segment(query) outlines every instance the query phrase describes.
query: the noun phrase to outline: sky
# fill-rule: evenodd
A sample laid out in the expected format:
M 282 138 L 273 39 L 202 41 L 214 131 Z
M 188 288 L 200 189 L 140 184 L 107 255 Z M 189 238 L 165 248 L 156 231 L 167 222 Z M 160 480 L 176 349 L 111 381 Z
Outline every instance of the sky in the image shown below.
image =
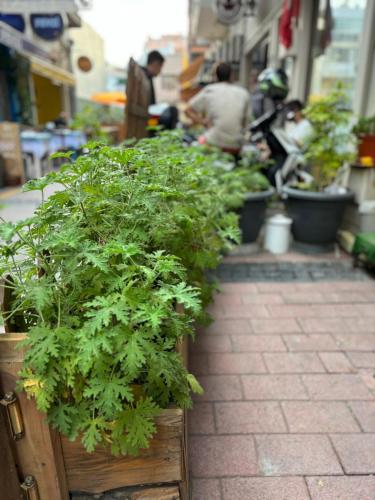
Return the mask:
M 137 59 L 142 55 L 144 44 L 148 37 L 159 37 L 164 34 L 188 34 L 188 0 L 93 0 L 93 5 L 90 10 L 80 12 L 81 17 L 88 23 L 104 38 L 106 58 L 109 63 L 122 67 L 126 66 L 130 57 Z

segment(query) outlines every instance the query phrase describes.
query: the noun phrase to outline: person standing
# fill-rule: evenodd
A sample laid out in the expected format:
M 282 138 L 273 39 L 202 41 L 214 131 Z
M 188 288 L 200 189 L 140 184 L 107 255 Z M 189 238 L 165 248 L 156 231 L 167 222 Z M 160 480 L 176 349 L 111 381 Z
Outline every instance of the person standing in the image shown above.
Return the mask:
M 149 105 L 152 105 L 156 103 L 155 91 L 154 88 L 153 79 L 159 75 L 161 71 L 165 61 L 165 59 L 162 54 L 158 51 L 154 50 L 149 53 L 147 57 L 147 62 L 146 66 L 142 68 L 149 81 L 150 85 L 150 94 Z
M 287 126 L 286 129 L 288 135 L 301 150 L 305 149 L 308 143 L 308 141 L 313 131 L 313 128 L 309 120 L 304 117 L 303 112 L 304 104 L 300 101 L 296 99 L 287 102 L 285 107 L 286 113 L 286 120 L 290 123 L 294 125 L 290 126 Z
M 250 111 L 250 98 L 248 92 L 244 89 L 231 83 L 231 66 L 226 63 L 220 63 L 216 68 L 217 83 L 210 84 L 202 90 L 189 101 L 186 113 L 189 118 L 195 123 L 207 127 L 204 135 L 205 141 L 209 144 L 220 148 L 224 151 L 237 156 L 243 143 L 245 128 L 248 122 Z

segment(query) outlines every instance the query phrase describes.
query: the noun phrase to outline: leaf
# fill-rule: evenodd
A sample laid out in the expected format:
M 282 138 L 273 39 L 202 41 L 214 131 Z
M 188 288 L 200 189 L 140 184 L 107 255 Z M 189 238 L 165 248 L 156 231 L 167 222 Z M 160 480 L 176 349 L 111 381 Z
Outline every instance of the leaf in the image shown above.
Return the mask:
M 56 159 L 61 158 L 70 159 L 71 157 L 74 153 L 74 151 L 69 151 L 65 152 L 59 151 L 60 152 L 56 152 L 50 155 L 49 159 Z
M 195 377 L 195 376 L 189 373 L 186 377 L 189 384 L 193 392 L 197 394 L 202 395 L 204 392 L 204 390 Z

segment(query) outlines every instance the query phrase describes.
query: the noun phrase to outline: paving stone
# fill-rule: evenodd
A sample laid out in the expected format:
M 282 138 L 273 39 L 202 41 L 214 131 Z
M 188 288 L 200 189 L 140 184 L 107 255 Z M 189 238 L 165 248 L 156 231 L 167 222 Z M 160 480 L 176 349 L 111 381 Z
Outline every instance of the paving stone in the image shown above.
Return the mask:
M 370 401 L 366 402 L 360 401 L 350 402 L 349 405 L 352 411 L 356 417 L 359 422 L 361 427 L 364 432 L 375 432 L 375 402 Z
M 283 304 L 279 305 L 270 305 L 268 308 L 272 317 L 281 318 L 298 318 L 315 317 L 316 315 L 315 311 L 314 311 L 313 307 L 307 304 Z
M 190 461 L 192 473 L 193 477 L 213 477 L 250 476 L 258 474 L 258 468 L 254 440 L 252 436 L 226 436 L 216 435 L 214 436 L 192 436 L 189 441 Z
M 362 368 L 358 370 L 358 372 L 359 376 L 365 384 L 370 390 L 375 391 L 375 378 L 374 369 Z
M 297 292 L 291 292 L 283 293 L 283 298 L 285 303 L 290 304 L 306 304 L 325 303 L 326 301 L 324 294 L 316 291 L 304 292 L 301 291 Z
M 209 354 L 208 361 L 209 372 L 212 374 L 241 374 L 262 373 L 266 373 L 267 371 L 261 355 L 258 353 L 219 353 L 215 354 Z
M 223 307 L 223 312 L 219 311 L 216 317 L 221 318 L 265 318 L 269 317 L 268 311 L 265 305 L 261 304 L 245 304 L 241 305 L 229 305 Z
M 303 318 L 299 320 L 301 326 L 304 332 L 308 334 L 315 333 L 340 333 L 348 331 L 348 327 L 344 319 L 340 318 L 327 318 L 317 317 L 315 318 Z
M 358 317 L 360 314 L 358 310 L 354 304 L 345 303 L 347 304 L 324 304 L 311 306 L 314 313 L 315 317 L 320 318 L 349 318 Z
M 359 376 L 352 374 L 334 374 L 318 375 L 303 375 L 302 379 L 309 392 L 311 399 L 316 400 L 369 400 L 373 399 L 373 396 L 361 380 Z
M 260 293 L 278 293 L 276 292 L 285 293 L 292 293 L 296 291 L 297 291 L 297 284 L 293 283 L 257 283 L 257 288 Z
M 363 317 L 359 318 L 350 318 L 344 319 L 348 327 L 350 332 L 357 333 L 375 333 L 375 317 Z
M 265 477 L 267 478 L 258 477 L 246 478 L 241 477 L 237 478 L 226 478 L 222 480 L 223 490 L 223 500 L 309 500 L 309 495 L 303 478 L 297 477 Z
M 231 352 L 231 346 L 230 337 L 226 335 L 197 335 L 195 342 L 190 342 L 190 350 L 193 356 L 197 353 L 206 352 Z
M 209 334 L 228 335 L 233 334 L 237 334 L 241 335 L 243 334 L 252 333 L 252 329 L 249 321 L 245 319 L 220 319 L 213 322 L 212 324 L 205 328 L 204 333 Z
M 375 335 L 371 334 L 363 334 L 357 333 L 355 334 L 334 334 L 334 337 L 340 350 L 359 351 L 375 351 Z
M 341 474 L 342 470 L 332 447 L 327 437 L 322 435 L 257 435 L 256 440 L 258 452 L 259 467 L 264 476 L 305 475 L 318 475 Z
M 352 434 L 338 435 L 339 434 L 331 436 L 332 441 L 346 474 L 375 474 L 375 434 Z
M 346 353 L 350 360 L 351 360 L 352 364 L 358 368 L 375 368 L 375 352 L 348 352 Z
M 246 294 L 242 296 L 242 303 L 245 304 L 267 304 L 265 305 L 274 304 L 282 304 L 283 302 L 283 298 L 281 294 L 261 293 L 256 293 L 254 294 Z
M 278 319 L 275 318 L 271 319 L 251 319 L 250 322 L 251 325 L 255 334 L 278 334 L 297 333 L 301 332 L 301 330 L 295 319 L 283 318 Z
M 287 420 L 290 432 L 295 433 L 323 433 L 356 432 L 360 432 L 360 429 L 347 406 L 343 403 L 339 402 L 332 402 L 290 401 L 281 403 L 283 410 Z
M 365 317 L 369 316 L 370 317 L 374 317 L 375 315 L 375 304 L 373 303 L 369 304 L 358 304 L 355 306 L 361 316 L 365 316 Z
M 219 480 L 215 479 L 194 479 L 192 482 L 192 500 L 221 500 L 221 496 L 220 485 Z
M 189 370 L 195 375 L 203 375 L 208 374 L 208 354 L 206 353 L 200 353 L 194 352 L 194 354 L 189 356 Z
M 198 378 L 204 390 L 204 394 L 197 396 L 193 396 L 199 401 L 213 401 L 236 400 L 242 399 L 242 392 L 239 377 L 230 375 L 211 375 L 207 376 L 202 376 Z
M 255 293 L 259 290 L 258 289 L 256 284 L 248 283 L 221 283 L 220 286 L 220 291 L 227 293 L 244 294 L 251 293 Z
M 215 434 L 215 429 L 213 407 L 212 403 L 208 403 L 194 402 L 193 409 L 188 411 L 188 418 L 189 434 Z
M 279 433 L 287 431 L 286 427 L 279 404 L 275 402 L 232 402 L 230 403 L 216 403 L 215 408 L 218 433 L 224 434 L 253 433 Z
M 337 351 L 339 348 L 333 338 L 330 334 L 311 334 L 309 335 L 304 334 L 300 335 L 284 335 L 283 338 L 289 350 L 294 352 L 303 351 Z
M 245 375 L 241 377 L 243 385 L 245 397 L 246 400 L 289 400 L 293 399 L 300 400 L 308 399 L 306 391 L 304 388 L 298 375 Z
M 214 295 L 213 302 L 215 306 L 221 306 L 231 304 L 235 304 L 239 305 L 243 303 L 242 298 L 242 294 L 240 293 L 227 293 L 223 292 L 225 293 L 217 293 Z
M 306 478 L 310 494 L 312 500 L 375 500 L 375 476 L 330 476 L 326 477 L 322 477 L 310 477 Z
M 307 352 L 297 353 L 264 353 L 264 359 L 269 371 L 273 373 L 326 373 L 324 368 L 316 353 Z
M 287 350 L 281 336 L 279 335 L 266 335 L 262 336 L 244 335 L 233 335 L 232 338 L 233 352 L 282 352 Z
M 318 354 L 328 372 L 333 373 L 351 373 L 356 372 L 356 370 L 345 355 L 345 354 L 338 352 L 322 352 Z

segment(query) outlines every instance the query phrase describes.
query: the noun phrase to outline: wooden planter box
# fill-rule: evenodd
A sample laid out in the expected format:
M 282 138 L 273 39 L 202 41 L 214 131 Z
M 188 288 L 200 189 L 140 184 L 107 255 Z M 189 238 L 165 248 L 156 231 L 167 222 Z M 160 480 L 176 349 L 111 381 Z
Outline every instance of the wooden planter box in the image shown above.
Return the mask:
M 98 449 L 92 453 L 87 453 L 79 441 L 71 442 L 53 430 L 46 424 L 44 415 L 37 410 L 34 401 L 27 399 L 24 392 L 16 392 L 24 424 L 24 436 L 18 440 L 8 439 L 9 449 L 0 459 L 0 477 L 5 475 L 9 484 L 21 483 L 29 474 L 34 477 L 38 486 L 40 500 L 67 500 L 70 492 L 79 492 L 93 494 L 130 486 L 129 498 L 136 500 L 173 500 L 189 498 L 186 432 L 186 413 L 180 409 L 166 409 L 157 419 L 157 432 L 148 449 L 143 451 L 138 457 L 113 457 L 107 449 Z M 18 342 L 24 338 L 24 334 L 16 333 L 0 334 L 0 387 L 2 395 L 9 391 L 15 391 L 17 376 L 22 364 L 23 351 L 15 348 Z M 20 493 L 12 492 L 8 498 L 1 496 L 2 500 L 16 500 L 23 497 Z M 6 409 L 0 405 L 0 419 L 6 415 Z M 179 349 L 182 354 L 186 354 L 186 346 L 182 345 Z

